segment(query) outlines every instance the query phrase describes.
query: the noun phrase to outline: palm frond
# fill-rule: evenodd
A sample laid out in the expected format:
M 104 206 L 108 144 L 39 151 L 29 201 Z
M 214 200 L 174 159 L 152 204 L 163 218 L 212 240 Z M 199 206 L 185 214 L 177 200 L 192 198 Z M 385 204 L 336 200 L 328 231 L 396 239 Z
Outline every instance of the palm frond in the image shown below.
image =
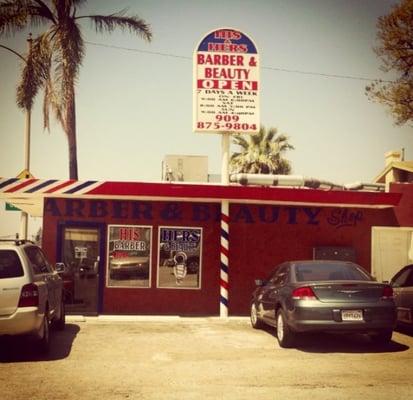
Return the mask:
M 128 16 L 124 15 L 125 10 L 120 12 L 106 16 L 102 15 L 94 15 L 82 16 L 76 17 L 76 19 L 85 18 L 91 19 L 95 26 L 96 31 L 100 33 L 105 32 L 112 32 L 116 29 L 120 29 L 123 31 L 127 30 L 131 33 L 137 34 L 139 36 L 148 41 L 150 41 L 152 37 L 152 33 L 150 27 L 144 20 L 137 16 Z
M 278 130 L 274 128 L 265 129 L 262 125 L 258 133 L 251 135 L 238 135 L 233 138 L 233 144 L 237 145 L 241 147 L 241 151 L 232 153 L 230 160 L 230 168 L 232 173 L 237 173 L 242 172 L 246 173 L 281 174 L 288 174 L 292 171 L 289 161 L 283 158 L 283 154 L 288 150 L 295 149 L 290 143 L 287 136 L 283 134 L 278 134 Z
M 42 35 L 32 41 L 31 48 L 26 58 L 24 65 L 20 82 L 17 89 L 17 102 L 18 106 L 27 110 L 31 109 L 34 101 L 34 99 L 38 92 L 44 85 L 50 70 L 51 64 L 51 50 L 48 42 L 44 40 L 44 36 Z
M 273 139 L 273 138 L 277 136 L 278 132 L 277 128 L 269 128 L 266 133 L 265 137 L 267 142 L 271 142 Z M 266 129 L 263 127 L 261 127 L 261 129 Z
M 44 1 L 40 0 L 33 0 L 33 3 L 35 3 L 38 5 L 36 6 L 31 7 L 31 14 L 41 16 L 42 20 L 37 21 L 42 24 L 44 21 L 43 19 L 47 19 L 53 22 L 54 23 L 56 23 L 56 20 L 51 9 L 50 9 Z
M 64 29 L 56 29 L 53 40 L 53 44 L 55 71 L 55 79 L 61 81 L 62 87 L 68 86 L 71 87 L 76 83 L 85 52 L 84 43 L 80 29 L 80 27 L 72 20 L 68 20 Z M 66 101 L 70 101 L 70 96 L 66 96 Z
M 40 0 L 17 0 L 13 1 L 5 1 L 0 4 L 0 34 L 8 36 L 22 30 L 27 26 L 31 26 L 36 27 L 45 22 L 45 20 L 49 20 L 53 21 L 53 14 L 46 4 Z
M 27 8 L 29 1 L 19 0 L 17 1 L 8 1 L 0 3 L 0 34 L 4 34 L 6 36 L 10 35 L 25 28 L 28 18 Z
M 43 103 L 43 113 L 44 129 L 50 130 L 50 109 L 54 112 L 56 120 L 61 124 L 65 130 L 65 124 L 63 116 L 63 111 L 62 96 L 60 96 L 56 90 L 57 85 L 56 87 L 53 82 L 50 76 L 46 83 L 45 87 Z

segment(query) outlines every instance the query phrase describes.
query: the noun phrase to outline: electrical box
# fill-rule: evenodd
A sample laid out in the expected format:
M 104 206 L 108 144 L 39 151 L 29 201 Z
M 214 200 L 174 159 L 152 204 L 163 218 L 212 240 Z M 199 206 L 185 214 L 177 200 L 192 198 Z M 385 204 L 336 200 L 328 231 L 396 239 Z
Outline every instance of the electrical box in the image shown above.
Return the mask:
M 329 246 L 321 246 L 313 248 L 313 259 L 318 260 L 338 260 L 356 262 L 356 253 L 353 247 Z

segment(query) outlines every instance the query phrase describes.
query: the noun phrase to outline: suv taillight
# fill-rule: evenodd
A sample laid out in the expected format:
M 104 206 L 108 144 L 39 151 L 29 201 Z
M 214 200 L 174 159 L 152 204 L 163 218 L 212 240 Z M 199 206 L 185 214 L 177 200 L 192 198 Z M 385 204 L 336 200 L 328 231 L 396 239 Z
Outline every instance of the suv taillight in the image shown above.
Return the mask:
M 31 283 L 32 284 L 27 284 L 23 286 L 20 296 L 18 307 L 37 307 L 39 303 L 39 295 L 38 288 L 35 284 Z
M 292 298 L 295 300 L 313 300 L 317 299 L 317 298 L 311 287 L 305 286 L 307 287 L 300 287 L 293 290 L 292 294 Z
M 392 287 L 388 286 L 386 286 L 383 288 L 382 299 L 393 299 L 393 291 Z

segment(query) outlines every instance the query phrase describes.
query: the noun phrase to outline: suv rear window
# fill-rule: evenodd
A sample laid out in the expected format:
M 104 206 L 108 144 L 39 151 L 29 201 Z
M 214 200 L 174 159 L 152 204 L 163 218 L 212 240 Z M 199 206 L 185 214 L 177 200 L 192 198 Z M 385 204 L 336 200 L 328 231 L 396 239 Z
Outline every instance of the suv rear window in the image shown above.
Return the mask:
M 16 277 L 20 277 L 24 275 L 24 272 L 22 267 L 21 262 L 17 254 L 14 250 L 0 250 L 0 279 L 11 278 Z

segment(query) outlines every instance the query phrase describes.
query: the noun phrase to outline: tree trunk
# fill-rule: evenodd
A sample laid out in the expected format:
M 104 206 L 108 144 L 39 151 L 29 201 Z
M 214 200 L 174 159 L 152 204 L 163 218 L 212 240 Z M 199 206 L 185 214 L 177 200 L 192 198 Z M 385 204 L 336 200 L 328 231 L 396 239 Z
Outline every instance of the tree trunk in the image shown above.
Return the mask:
M 68 102 L 66 113 L 66 132 L 68 141 L 69 153 L 69 178 L 71 179 L 78 180 L 77 150 L 76 129 L 76 118 L 75 105 L 74 88 L 72 87 L 71 101 Z

